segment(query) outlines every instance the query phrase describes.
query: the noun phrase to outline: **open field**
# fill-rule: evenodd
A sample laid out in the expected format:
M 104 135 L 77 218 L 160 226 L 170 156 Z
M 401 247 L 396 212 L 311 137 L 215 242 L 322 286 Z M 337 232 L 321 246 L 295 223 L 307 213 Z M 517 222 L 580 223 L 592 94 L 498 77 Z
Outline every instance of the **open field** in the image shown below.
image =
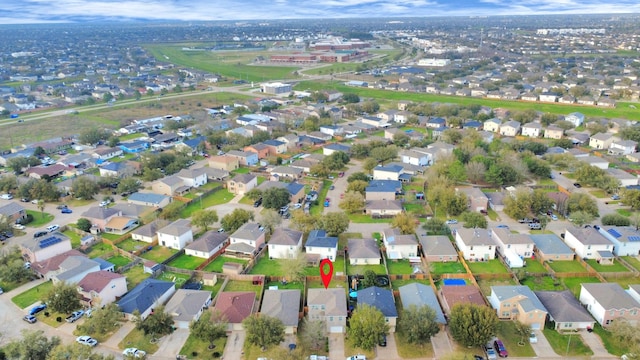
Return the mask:
M 475 274 L 490 274 L 507 273 L 508 271 L 504 266 L 498 259 L 493 259 L 495 260 L 476 262 L 468 262 L 469 269 Z
M 244 265 L 249 261 L 242 259 L 233 258 L 231 257 L 219 256 L 217 257 L 202 270 L 207 271 L 219 273 L 222 273 L 222 266 L 227 262 L 239 263 Z
M 121 349 L 134 347 L 144 351 L 148 354 L 152 354 L 156 352 L 159 347 L 157 343 L 151 343 L 151 335 L 144 335 L 144 331 L 134 328 L 131 332 L 124 337 L 124 339 L 117 345 Z
M 209 341 L 204 341 L 191 334 L 187 339 L 187 340 L 178 354 L 186 355 L 190 358 L 194 356 L 199 357 L 204 357 L 210 354 L 209 358 L 213 358 L 213 354 L 217 352 L 217 353 L 222 354 L 227 340 L 227 336 L 214 340 L 214 349 L 209 349 Z
M 186 46 L 195 46 L 192 44 L 175 44 L 169 45 L 164 44 L 160 45 L 147 45 L 146 48 L 159 60 L 165 61 L 165 57 L 169 58 L 171 62 L 177 65 L 206 71 L 212 73 L 216 73 L 229 78 L 236 78 L 251 82 L 256 82 L 279 79 L 290 79 L 296 77 L 293 73 L 300 68 L 295 66 L 270 66 L 248 65 L 258 56 L 263 56 L 268 57 L 270 53 L 267 51 L 183 51 L 182 48 Z M 200 46 L 211 46 L 214 44 L 200 44 Z
M 538 103 L 531 102 L 499 100 L 465 97 L 438 95 L 434 94 L 412 93 L 401 92 L 385 90 L 379 90 L 346 86 L 342 81 L 325 82 L 317 81 L 302 81 L 296 85 L 295 89 L 308 89 L 312 91 L 324 89 L 334 89 L 346 93 L 356 93 L 361 97 L 368 98 L 392 100 L 394 101 L 405 100 L 417 102 L 437 102 L 464 105 L 478 104 L 495 108 L 504 108 L 519 111 L 530 109 L 542 112 L 547 112 L 555 114 L 568 114 L 574 112 L 581 112 L 587 117 L 623 118 L 633 120 L 640 120 L 640 112 L 630 107 L 631 103 L 619 102 L 616 108 L 599 108 L 591 106 L 572 105 L 556 103 L 552 104 L 548 103 Z
M 22 293 L 15 296 L 11 299 L 13 303 L 22 309 L 30 306 L 36 302 L 42 300 L 47 296 L 49 292 L 53 287 L 52 281 L 47 281 Z
M 430 271 L 434 274 L 446 274 L 467 273 L 462 263 L 455 261 L 456 262 L 451 262 L 432 262 L 428 265 L 430 265 Z
M 170 262 L 168 265 L 171 266 L 184 269 L 193 270 L 203 263 L 206 259 L 186 254 L 182 254 L 182 255 Z

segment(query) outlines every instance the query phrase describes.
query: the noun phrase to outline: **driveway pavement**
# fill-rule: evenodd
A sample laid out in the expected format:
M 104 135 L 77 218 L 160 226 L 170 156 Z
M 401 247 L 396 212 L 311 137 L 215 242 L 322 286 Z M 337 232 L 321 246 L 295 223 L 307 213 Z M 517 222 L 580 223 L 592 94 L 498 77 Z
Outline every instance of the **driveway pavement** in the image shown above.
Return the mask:
M 153 359 L 172 360 L 176 359 L 176 355 L 178 355 L 181 349 L 189 336 L 189 329 L 177 329 L 171 334 L 163 337 L 160 342 L 158 351 L 152 356 Z
M 383 360 L 398 360 L 402 359 L 398 355 L 396 342 L 394 334 L 387 334 L 387 347 L 376 346 L 376 359 Z
M 243 355 L 243 346 L 245 339 L 245 335 L 246 335 L 244 331 L 238 331 L 234 330 L 228 338 L 226 344 L 224 351 L 224 359 L 241 359 Z
M 329 359 L 341 359 L 347 356 L 344 351 L 344 340 L 345 342 L 344 334 L 329 334 Z
M 452 348 L 450 340 L 446 331 L 441 331 L 430 339 L 433 347 L 434 353 L 435 358 L 443 358 L 453 352 L 453 348 Z
M 330 205 L 328 208 L 324 208 L 324 212 L 333 212 L 342 211 L 339 207 L 340 199 L 340 194 L 345 193 L 348 185 L 347 179 L 351 174 L 362 171 L 362 162 L 355 160 L 351 160 L 350 166 L 345 172 L 344 177 L 336 177 L 333 181 L 334 190 L 329 190 L 326 196 L 330 198 Z M 324 199 L 320 199 L 322 204 L 324 201 Z
M 544 335 L 542 331 L 537 330 L 533 330 L 539 342 L 531 344 L 532 347 L 538 357 L 543 357 L 547 358 L 556 357 L 561 357 L 560 355 L 556 354 L 548 341 Z
M 579 334 L 582 338 L 585 344 L 587 344 L 592 350 L 594 354 L 591 359 L 616 359 L 618 358 L 608 353 L 603 344 L 599 336 L 592 332 L 582 331 Z

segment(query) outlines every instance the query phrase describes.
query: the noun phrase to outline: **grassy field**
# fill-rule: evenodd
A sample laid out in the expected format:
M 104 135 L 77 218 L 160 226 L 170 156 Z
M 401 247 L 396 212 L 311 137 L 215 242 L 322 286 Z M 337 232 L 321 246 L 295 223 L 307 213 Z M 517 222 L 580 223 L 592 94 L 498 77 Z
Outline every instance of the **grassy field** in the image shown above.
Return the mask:
M 142 258 L 153 261 L 157 263 L 160 263 L 178 252 L 178 250 L 173 249 L 162 246 L 154 246 L 153 249 L 142 254 L 141 255 Z
M 400 275 L 405 274 L 412 274 L 413 270 L 413 268 L 410 264 L 408 260 L 399 260 L 395 261 L 391 260 L 387 260 L 387 266 L 390 274 L 396 274 Z
M 135 240 L 131 238 L 122 241 L 116 245 L 119 248 L 128 252 L 131 252 L 145 248 L 150 246 L 150 244 L 146 242 Z
M 106 260 L 114 264 L 116 270 L 123 266 L 124 266 L 130 263 L 131 261 L 130 259 L 124 256 L 118 255 L 114 256 L 107 259 Z
M 355 63 L 335 63 L 324 66 L 316 67 L 310 69 L 302 70 L 301 72 L 308 75 L 317 75 L 332 74 L 349 71 L 353 71 L 361 64 Z
M 159 347 L 157 343 L 152 344 L 150 340 L 151 340 L 151 335 L 144 335 L 144 331 L 134 328 L 130 333 L 126 335 L 122 341 L 118 344 L 118 348 L 122 350 L 126 348 L 134 347 L 144 351 L 149 355 L 153 354 L 157 351 Z
M 639 261 L 637 257 L 627 256 L 622 257 L 624 260 L 637 270 L 640 271 L 640 259 Z
M 508 279 L 510 280 L 478 280 L 477 282 L 479 286 L 482 293 L 486 296 L 490 296 L 491 294 L 491 286 L 499 286 L 516 285 L 515 281 L 512 279 Z
M 170 262 L 168 265 L 174 267 L 191 270 L 195 270 L 199 266 L 206 260 L 202 258 L 185 254 L 182 255 Z
M 22 309 L 26 308 L 30 306 L 39 301 L 43 300 L 48 294 L 53 287 L 53 283 L 51 281 L 47 281 L 24 292 L 15 296 L 11 300 L 12 302 Z
M 258 82 L 263 81 L 279 79 L 290 79 L 295 77 L 293 73 L 300 67 L 272 66 L 260 66 L 248 65 L 258 56 L 262 56 L 268 57 L 269 53 L 265 51 L 183 51 L 184 44 L 175 44 L 169 45 L 163 44 L 161 45 L 147 45 L 146 48 L 159 60 L 165 61 L 165 57 L 169 58 L 171 62 L 177 65 L 206 71 L 212 73 L 216 73 L 226 77 Z
M 547 273 L 547 271 L 545 267 L 538 261 L 534 259 L 528 258 L 525 259 L 526 269 L 525 267 L 526 272 L 531 273 Z
M 203 357 L 213 358 L 213 353 L 217 352 L 222 354 L 227 341 L 227 337 L 218 338 L 214 342 L 214 348 L 209 350 L 209 342 L 201 340 L 192 334 L 190 334 L 182 348 L 178 354 L 185 355 L 189 358 L 205 358 Z M 206 355 L 211 354 L 210 357 Z
M 302 89 L 313 91 L 333 89 L 345 93 L 354 93 L 363 98 L 383 99 L 391 101 L 395 101 L 404 100 L 416 102 L 431 102 L 448 103 L 461 105 L 465 105 L 477 104 L 494 108 L 502 108 L 519 111 L 530 109 L 546 113 L 561 114 L 565 115 L 574 112 L 579 112 L 588 117 L 623 118 L 631 120 L 640 120 L 640 112 L 630 107 L 631 103 L 619 102 L 616 108 L 601 108 L 590 106 L 573 105 L 557 103 L 553 104 L 518 101 L 500 100 L 466 97 L 449 96 L 433 94 L 413 93 L 409 93 L 386 90 L 352 87 L 345 85 L 340 81 L 327 82 L 313 81 L 301 81 L 293 88 L 297 90 Z
M 576 298 L 579 298 L 580 288 L 581 288 L 580 284 L 585 283 L 598 283 L 600 282 L 597 278 L 593 277 L 577 277 L 575 278 L 564 278 L 560 279 L 564 286 L 573 293 Z
M 603 265 L 598 263 L 597 260 L 593 259 L 589 259 L 585 261 L 592 267 L 592 268 L 598 272 L 629 272 L 629 268 L 628 270 L 623 264 L 618 261 L 614 259 L 614 263 L 611 265 Z
M 373 218 L 369 215 L 363 214 L 348 214 L 348 217 L 351 222 L 358 223 L 390 223 L 392 220 L 392 218 Z
M 69 230 L 63 232 L 64 235 L 70 238 L 72 248 L 76 248 L 80 247 L 81 243 L 81 239 L 80 235 L 73 231 Z
M 547 291 L 564 290 L 564 288 L 559 281 L 554 281 L 551 277 L 547 276 L 539 277 L 529 276 L 519 282 L 523 285 L 529 286 L 532 290 L 537 291 Z
M 251 274 L 261 274 L 269 276 L 282 276 L 281 268 L 279 260 L 275 259 L 269 259 L 268 254 L 261 258 L 254 267 L 250 271 Z
M 140 264 L 132 267 L 124 273 L 127 279 L 127 286 L 128 290 L 131 290 L 145 279 L 151 276 L 149 274 L 144 272 L 144 267 Z
M 252 291 L 256 293 L 257 298 L 260 299 L 260 295 L 261 285 L 254 285 L 250 282 L 246 281 L 229 281 L 226 285 L 223 291 L 228 292 L 248 291 Z
M 89 250 L 87 254 L 90 258 L 100 257 L 110 252 L 114 251 L 111 245 L 101 242 L 94 244 Z
M 572 356 L 590 356 L 594 354 L 587 345 L 586 346 L 579 335 L 570 333 L 562 334 L 552 328 L 554 322 L 548 322 L 542 332 L 555 352 L 560 355 L 567 357 Z
M 536 355 L 533 349 L 529 343 L 528 338 L 523 340 L 515 331 L 515 323 L 512 321 L 501 321 L 499 324 L 496 335 L 502 340 L 509 353 L 509 357 L 519 357 L 528 358 L 533 357 Z M 523 346 L 518 345 L 522 341 L 525 345 Z
M 405 359 L 418 358 L 434 358 L 434 352 L 432 344 L 430 342 L 422 344 L 411 344 L 406 341 L 406 337 L 404 337 L 398 333 L 394 334 L 396 340 L 397 350 L 399 356 Z
M 248 261 L 243 259 L 231 258 L 233 257 L 218 256 L 217 258 L 207 265 L 204 269 L 204 271 L 214 272 L 218 273 L 222 273 L 222 267 L 225 262 L 230 262 L 243 264 L 243 265 L 247 263 Z
M 54 218 L 55 217 L 51 214 L 46 212 L 43 213 L 39 211 L 30 210 L 26 210 L 27 214 L 32 216 L 33 217 L 33 221 L 26 225 L 27 227 L 31 227 L 35 228 L 43 226 L 46 224 L 50 223 Z
M 586 272 L 586 270 L 579 262 L 575 261 L 554 261 L 549 263 L 549 265 L 554 271 L 559 273 L 568 272 Z
M 191 216 L 194 212 L 199 210 L 226 203 L 233 199 L 234 195 L 225 189 L 220 189 L 213 192 L 200 199 L 197 199 L 188 204 L 182 211 L 180 215 L 181 218 L 187 218 Z
M 178 287 L 179 287 L 183 284 L 189 280 L 190 276 L 191 275 L 179 273 L 167 271 L 163 271 L 161 275 L 158 276 L 158 279 L 175 282 Z
M 467 273 L 462 263 L 455 261 L 457 262 L 430 262 L 430 271 L 434 274 L 448 274 Z
M 386 274 L 386 270 L 384 264 L 374 265 L 351 265 L 347 264 L 347 275 L 363 275 L 367 270 L 371 270 L 375 272 L 377 274 L 382 275 Z
M 490 274 L 507 273 L 508 271 L 504 266 L 498 259 L 494 259 L 494 260 L 478 262 L 468 262 L 469 269 L 475 274 Z
M 603 328 L 597 323 L 596 323 L 594 328 L 594 332 L 599 336 L 608 352 L 613 355 L 620 356 L 628 352 L 628 348 L 626 344 L 620 342 L 617 337 L 613 336 L 613 334 L 607 330 Z

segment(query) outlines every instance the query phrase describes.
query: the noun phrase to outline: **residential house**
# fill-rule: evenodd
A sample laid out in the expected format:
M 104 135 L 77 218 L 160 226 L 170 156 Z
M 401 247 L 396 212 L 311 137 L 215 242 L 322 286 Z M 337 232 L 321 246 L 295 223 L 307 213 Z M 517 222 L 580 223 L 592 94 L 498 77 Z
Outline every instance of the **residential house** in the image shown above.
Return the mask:
M 183 186 L 185 186 L 193 188 L 197 188 L 201 186 L 206 184 L 208 180 L 207 174 L 204 168 L 195 168 L 193 169 L 189 168 L 180 170 L 176 175 L 183 181 Z
M 626 159 L 631 162 L 638 163 L 640 162 L 640 152 L 634 152 L 634 153 L 626 155 Z
M 575 255 L 571 248 L 566 244 L 555 234 L 533 234 L 529 235 L 535 246 L 536 256 L 542 261 L 569 261 L 573 260 Z
M 140 163 L 131 161 L 125 161 L 123 162 L 111 162 L 100 166 L 99 169 L 100 176 L 105 177 L 116 177 L 118 178 L 129 177 L 139 173 L 140 169 Z
M 399 200 L 372 200 L 370 201 L 366 201 L 365 206 L 365 213 L 370 215 L 373 217 L 392 217 L 401 213 L 404 211 L 402 204 Z
M 485 193 L 485 194 L 488 199 L 488 203 L 490 208 L 496 212 L 505 210 L 504 209 L 504 200 L 506 196 L 511 196 L 504 191 L 498 191 L 496 192 L 491 192 Z
M 38 166 L 29 168 L 24 172 L 31 178 L 39 179 L 50 178 L 55 178 L 65 173 L 69 169 L 63 165 L 57 164 L 48 166 Z
M 458 304 L 473 304 L 482 306 L 486 306 L 485 298 L 477 287 L 472 285 L 445 285 L 440 288 L 440 293 L 442 301 L 442 308 L 446 314 L 450 314 L 453 307 Z
M 263 142 L 263 144 L 270 148 L 269 153 L 271 155 L 276 155 L 285 153 L 288 149 L 287 144 L 284 142 L 277 140 L 270 139 Z
M 239 165 L 246 166 L 254 166 L 259 163 L 258 153 L 250 151 L 245 151 L 231 150 L 225 155 L 228 157 L 234 157 L 238 159 Z M 227 168 L 226 162 L 224 165 L 225 169 Z M 211 167 L 211 162 L 210 165 Z
M 210 258 L 223 249 L 229 242 L 229 235 L 225 233 L 221 233 L 216 231 L 211 230 L 206 232 L 196 240 L 190 243 L 185 246 L 185 254 L 206 259 Z
M 521 133 L 523 136 L 534 137 L 539 137 L 542 133 L 542 126 L 540 123 L 534 122 L 524 124 L 521 128 Z
M 618 140 L 612 142 L 609 147 L 608 151 L 609 155 L 624 156 L 635 153 L 638 143 L 632 140 Z
M 303 233 L 299 231 L 286 228 L 278 227 L 273 233 L 268 243 L 269 257 L 279 259 L 288 259 L 295 258 L 300 251 L 301 253 Z
M 441 117 L 432 117 L 427 120 L 426 125 L 427 128 L 439 128 L 444 127 L 447 125 L 445 119 Z
M 202 150 L 204 151 L 208 146 L 206 136 L 198 136 L 191 139 L 187 139 L 180 142 L 175 146 L 178 151 L 183 151 L 190 155 L 190 156 L 194 156 L 198 154 Z M 181 134 L 181 131 L 178 131 L 177 135 L 184 136 L 187 134 Z
M 330 125 L 322 125 L 324 126 L 320 126 L 320 132 L 332 136 L 340 136 L 344 134 L 344 129 L 342 126 Z
M 182 249 L 189 243 L 193 241 L 193 234 L 190 220 L 184 219 L 179 219 L 158 230 L 158 241 L 159 245 L 178 250 Z
M 303 174 L 303 169 L 295 168 L 287 166 L 277 166 L 269 170 L 270 176 L 271 176 L 270 180 L 275 181 L 279 181 L 279 179 L 285 179 L 296 180 L 301 178 Z
M 295 203 L 300 203 L 305 196 L 305 188 L 302 184 L 295 182 L 288 183 L 284 182 L 276 181 L 265 181 L 257 187 L 259 190 L 264 191 L 267 189 L 275 187 L 280 188 L 284 188 L 288 190 L 291 196 L 290 202 Z
M 502 125 L 502 121 L 500 119 L 496 118 L 492 118 L 487 120 L 483 123 L 483 128 L 485 131 L 494 132 L 499 132 L 500 126 Z
M 585 118 L 584 114 L 578 112 L 574 112 L 569 114 L 564 117 L 564 120 L 570 122 L 574 127 L 578 127 L 582 125 L 584 122 Z
M 173 196 L 175 194 L 181 194 L 188 191 L 189 187 L 184 185 L 184 181 L 176 175 L 173 175 L 159 179 L 152 183 L 152 190 L 153 192 L 169 196 Z
M 492 228 L 491 230 L 493 239 L 495 240 L 497 246 L 496 250 L 503 257 L 505 261 L 511 268 L 522 267 L 524 266 L 524 259 L 530 258 L 534 256 L 534 243 L 528 234 L 517 234 L 511 233 L 508 229 L 498 228 Z
M 400 180 L 400 176 L 403 172 L 402 166 L 387 166 L 377 165 L 373 170 L 373 180 Z
M 473 187 L 460 187 L 455 190 L 463 193 L 468 197 L 469 202 L 468 208 L 473 212 L 482 212 L 486 213 L 489 208 L 489 200 L 486 194 L 482 192 L 479 188 Z
M 589 140 L 589 146 L 596 149 L 609 149 L 610 145 L 615 141 L 620 140 L 610 133 L 598 133 L 591 136 Z
M 77 283 L 86 275 L 93 272 L 100 271 L 100 263 L 97 262 L 90 259 L 85 256 L 69 256 L 61 262 L 57 270 L 54 274 L 49 274 L 50 278 L 54 284 L 62 283 L 75 284 Z
M 316 160 L 308 157 L 307 157 L 304 158 L 295 160 L 290 164 L 288 165 L 292 168 L 294 168 L 301 169 L 305 174 L 310 174 L 311 170 L 311 168 L 320 162 Z
M 4 205 L 0 206 L 0 218 L 2 217 L 6 218 L 9 223 L 12 224 L 19 220 L 26 219 L 27 215 L 25 208 L 21 204 L 12 201 Z
M 544 138 L 551 139 L 561 139 L 564 135 L 564 130 L 561 128 L 557 126 L 553 125 L 550 125 L 545 129 L 544 134 Z
M 386 323 L 389 327 L 389 332 L 394 334 L 396 327 L 396 323 L 398 316 L 392 291 L 374 286 L 357 291 L 358 306 L 364 305 L 368 305 L 377 309 L 384 315 Z
M 616 256 L 636 256 L 640 255 L 640 232 L 633 227 L 602 226 L 597 231 L 614 244 L 613 245 L 613 254 Z
M 633 325 L 636 325 L 640 319 L 640 303 L 635 299 L 617 283 L 611 282 L 609 283 L 583 283 L 580 290 L 579 301 L 601 326 L 608 327 L 611 323 L 617 319 L 624 319 Z
M 425 258 L 429 262 L 440 262 L 459 261 L 457 251 L 447 236 L 437 235 L 430 236 L 425 234 L 418 234 L 418 240 Z
M 348 239 L 347 250 L 350 265 L 377 265 L 381 263 L 380 249 L 374 239 Z
M 633 173 L 617 168 L 608 168 L 604 171 L 615 179 L 619 180 L 621 187 L 625 187 L 636 186 L 638 185 L 638 176 L 635 172 Z
M 590 329 L 594 329 L 595 321 L 588 311 L 583 307 L 570 290 L 565 290 L 561 291 L 534 291 L 535 294 L 548 312 L 549 320 L 554 323 L 556 331 L 573 331 Z
M 245 257 L 254 255 L 261 247 L 265 242 L 265 232 L 258 223 L 245 223 L 230 236 L 230 245 L 225 249 L 226 254 Z
M 336 143 L 331 143 L 324 146 L 323 147 L 323 155 L 327 156 L 331 155 L 336 152 L 343 152 L 349 155 L 351 147 L 348 145 Z
M 486 261 L 495 259 L 495 241 L 492 237 L 491 231 L 483 229 L 474 229 L 460 228 L 455 230 L 455 241 L 458 248 L 462 253 L 465 260 L 472 261 Z
M 131 234 L 133 240 L 143 241 L 148 243 L 152 243 L 158 239 L 158 234 L 157 232 L 160 226 L 158 224 L 156 220 L 147 224 L 137 228 L 132 231 Z
M 243 330 L 242 321 L 251 315 L 256 301 L 256 294 L 254 291 L 240 292 L 225 292 L 223 291 L 218 294 L 214 309 L 216 311 L 218 311 L 226 318 L 228 325 L 227 331 L 239 331 Z
M 213 156 L 209 157 L 209 167 L 211 168 L 229 171 L 233 171 L 239 168 L 239 163 L 240 159 L 238 156 L 226 155 L 222 155 L 218 156 Z
M 143 192 L 135 192 L 127 197 L 127 202 L 130 204 L 140 205 L 144 206 L 148 206 L 161 209 L 168 205 L 172 201 L 172 197 L 165 195 L 153 193 Z
M 489 297 L 489 302 L 496 311 L 499 318 L 519 321 L 524 324 L 528 325 L 535 330 L 543 330 L 545 324 L 548 311 L 529 287 L 524 285 L 507 285 L 503 286 L 491 286 L 491 294 Z
M 346 332 L 346 321 L 347 317 L 346 294 L 344 288 L 329 288 L 325 289 L 319 288 L 308 288 L 307 300 L 308 316 L 309 321 L 323 321 L 326 325 L 326 331 L 329 333 L 337 333 L 342 334 Z
M 588 165 L 597 167 L 601 169 L 606 170 L 609 168 L 609 162 L 606 158 L 602 157 L 588 155 L 586 156 L 577 157 L 579 161 L 588 164 Z
M 59 232 L 53 232 L 43 237 L 37 238 L 28 238 L 21 242 L 19 246 L 23 257 L 32 263 L 44 261 L 55 256 L 66 252 L 72 249 L 71 239 Z
M 383 243 L 386 250 L 387 258 L 391 260 L 406 259 L 416 258 L 418 255 L 418 244 L 414 235 L 412 234 L 403 235 L 399 229 L 395 228 L 388 228 L 383 231 Z
M 207 175 L 208 181 L 220 181 L 222 182 L 229 177 L 230 173 L 226 170 L 216 169 L 208 167 L 204 167 L 203 169 Z
M 514 136 L 518 135 L 521 129 L 520 122 L 512 120 L 511 121 L 504 122 L 506 123 L 500 125 L 499 132 L 501 135 L 514 137 Z
M 314 256 L 317 260 L 322 259 L 327 259 L 335 261 L 337 257 L 338 241 L 338 237 L 329 237 L 325 230 L 312 230 L 309 234 L 305 244 L 305 252 L 309 255 Z
M 246 174 L 237 174 L 231 179 L 227 181 L 227 190 L 231 193 L 237 195 L 243 195 L 245 194 L 257 186 L 257 176 L 248 173 Z
M 385 128 L 391 126 L 391 125 L 388 120 L 382 118 L 371 116 L 364 116 L 360 118 L 359 117 L 358 121 L 364 124 L 372 126 L 376 128 Z
M 421 283 L 414 282 L 400 287 L 398 288 L 403 309 L 406 309 L 412 306 L 419 308 L 426 306 L 432 309 L 435 314 L 435 321 L 443 327 L 446 323 L 445 317 L 435 292 L 431 286 L 428 286 Z
M 540 102 L 557 102 L 558 98 L 558 95 L 554 93 L 548 92 L 544 92 L 539 95 Z
M 243 147 L 243 151 L 249 151 L 257 153 L 259 159 L 263 159 L 276 154 L 272 153 L 272 148 L 263 143 L 259 143 L 252 145 Z
M 118 145 L 121 150 L 126 153 L 140 153 L 148 149 L 149 147 L 149 142 L 145 141 L 135 140 L 133 141 L 121 143 Z
M 263 316 L 270 316 L 281 320 L 285 328 L 285 334 L 296 334 L 300 315 L 300 303 L 301 295 L 300 290 L 294 289 L 296 290 L 265 290 L 262 301 L 260 312 Z
M 602 264 L 612 263 L 614 257 L 612 252 L 614 244 L 610 240 L 606 238 L 594 228 L 584 228 L 570 227 L 566 229 L 564 241 L 578 256 L 584 259 L 595 259 Z
M 417 152 L 412 150 L 401 150 L 399 154 L 402 162 L 405 163 L 418 166 L 426 166 L 430 165 L 430 156 L 426 154 Z
M 154 309 L 161 305 L 165 304 L 168 299 L 175 293 L 175 283 L 167 281 L 158 280 L 153 278 L 147 278 L 120 299 L 117 304 L 128 319 L 132 319 L 136 310 L 139 312 L 140 319 L 144 319 L 152 313 Z
M 77 284 L 78 290 L 82 298 L 82 302 L 85 306 L 93 308 L 98 308 L 114 302 L 128 291 L 126 277 L 121 274 L 109 271 L 97 271 L 86 274 Z
M 402 191 L 402 182 L 395 180 L 371 180 L 365 190 L 365 200 L 369 201 L 378 200 L 395 200 L 398 192 Z
M 188 289 L 177 289 L 165 307 L 165 312 L 173 317 L 174 325 L 179 329 L 189 329 L 190 322 L 198 321 L 205 310 L 212 303 L 211 291 L 196 290 Z
M 276 138 L 278 140 L 285 143 L 288 149 L 288 150 L 292 150 L 298 147 L 299 135 L 291 134 L 292 133 Z
M 122 149 L 118 147 L 102 147 L 104 148 L 99 148 L 94 150 L 92 154 L 93 157 L 95 158 L 103 161 L 111 159 L 115 157 L 120 156 L 124 153 Z

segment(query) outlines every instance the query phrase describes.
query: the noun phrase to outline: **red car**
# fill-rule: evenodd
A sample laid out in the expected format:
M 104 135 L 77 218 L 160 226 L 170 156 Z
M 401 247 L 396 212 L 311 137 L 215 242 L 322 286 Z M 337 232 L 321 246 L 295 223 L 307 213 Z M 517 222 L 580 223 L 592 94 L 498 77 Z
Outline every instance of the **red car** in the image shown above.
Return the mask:
M 325 200 L 326 202 L 330 202 L 330 198 L 327 197 Z
M 342 177 L 346 174 L 344 172 L 340 172 L 338 175 L 340 177 Z

